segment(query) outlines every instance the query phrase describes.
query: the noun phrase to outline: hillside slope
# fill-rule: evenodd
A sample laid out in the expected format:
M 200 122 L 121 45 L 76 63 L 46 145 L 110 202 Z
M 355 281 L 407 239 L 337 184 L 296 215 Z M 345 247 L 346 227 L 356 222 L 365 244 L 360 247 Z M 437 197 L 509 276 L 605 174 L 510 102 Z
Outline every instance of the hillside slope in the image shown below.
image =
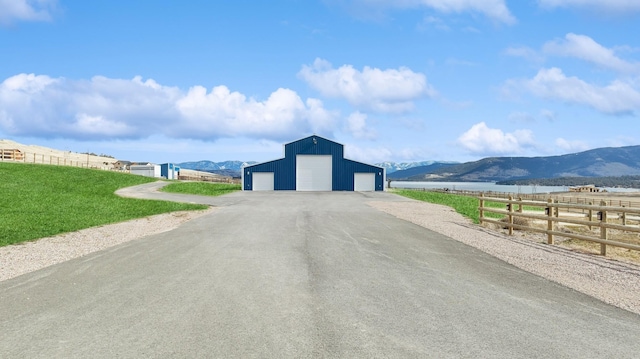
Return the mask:
M 459 163 L 451 163 L 435 162 L 428 165 L 419 166 L 393 172 L 387 174 L 387 179 L 404 179 L 423 174 L 427 173 L 431 173 L 437 170 L 453 166 Z
M 509 179 L 554 178 L 561 177 L 594 177 L 640 175 L 640 146 L 627 146 L 629 147 L 606 148 L 595 149 L 578 153 L 558 156 L 540 157 L 493 157 L 423 172 L 407 178 L 410 180 L 471 181 L 499 181 Z

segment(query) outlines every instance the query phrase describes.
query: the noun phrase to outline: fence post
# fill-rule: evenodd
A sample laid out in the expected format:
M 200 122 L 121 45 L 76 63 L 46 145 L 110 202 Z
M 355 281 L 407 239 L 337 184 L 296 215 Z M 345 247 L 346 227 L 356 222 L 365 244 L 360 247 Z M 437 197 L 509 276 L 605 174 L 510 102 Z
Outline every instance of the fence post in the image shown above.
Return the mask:
M 602 225 L 607 223 L 607 213 L 606 208 L 602 208 L 601 216 L 600 221 L 600 238 L 604 240 L 608 240 L 608 233 L 607 228 Z M 601 255 L 605 256 L 606 254 L 606 244 L 602 243 L 600 245 L 601 249 L 600 251 Z M 603 200 L 600 204 L 602 207 L 606 207 L 607 203 Z
M 553 235 L 551 232 L 553 231 L 553 221 L 552 219 L 554 210 L 552 209 L 555 208 L 549 205 L 553 203 L 553 199 L 549 198 L 547 201 L 548 204 L 545 210 L 548 217 L 547 224 L 547 243 L 550 244 L 554 244 L 554 240 Z
M 518 201 L 519 203 L 518 208 L 518 212 L 521 213 L 523 212 L 523 206 L 521 202 L 522 202 L 522 197 L 518 197 Z
M 593 221 L 593 209 L 590 208 L 589 211 L 589 222 Z M 589 230 L 591 230 L 591 228 L 593 228 L 590 224 L 589 226 Z M 593 206 L 593 202 L 589 202 L 590 207 L 592 204 Z
M 514 196 L 510 195 L 508 197 L 509 202 L 507 205 L 508 213 L 509 211 L 508 220 L 509 225 L 508 232 L 509 230 L 509 235 L 513 235 L 513 197 Z
M 623 211 L 622 214 L 622 225 L 626 225 L 626 212 Z M 624 205 L 620 206 L 624 208 L 625 207 Z
M 484 205 L 484 193 L 482 193 L 480 194 L 479 203 L 479 223 L 481 224 L 483 223 L 484 209 L 483 211 Z

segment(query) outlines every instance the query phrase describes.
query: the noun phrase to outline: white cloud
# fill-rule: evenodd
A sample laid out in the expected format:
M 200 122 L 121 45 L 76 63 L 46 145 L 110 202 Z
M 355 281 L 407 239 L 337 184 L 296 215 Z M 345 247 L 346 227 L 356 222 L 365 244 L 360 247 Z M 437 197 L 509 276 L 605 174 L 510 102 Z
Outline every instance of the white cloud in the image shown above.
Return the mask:
M 523 46 L 513 47 L 508 48 L 503 52 L 507 55 L 517 57 L 521 57 L 525 59 L 536 63 L 540 63 L 544 61 L 544 57 L 540 55 L 537 51 L 529 47 Z
M 365 148 L 350 144 L 345 144 L 344 153 L 345 158 L 372 164 L 387 161 L 391 158 L 394 158 L 394 153 L 388 148 L 382 146 L 370 147 Z
M 350 115 L 347 119 L 346 129 L 354 138 L 361 139 L 372 139 L 376 138 L 376 133 L 372 129 L 368 128 L 366 123 L 367 115 L 359 112 L 355 112 Z
M 423 161 L 426 155 L 424 149 L 412 148 L 391 149 L 387 147 L 379 145 L 374 147 L 362 147 L 351 144 L 345 144 L 345 158 L 372 164 L 379 163 L 392 160 L 397 161 Z
M 602 67 L 625 73 L 640 73 L 640 63 L 636 62 L 628 62 L 617 57 L 614 50 L 605 47 L 601 45 L 588 36 L 569 33 L 561 40 L 557 40 L 546 43 L 543 47 L 543 51 L 548 54 L 560 56 L 573 57 L 581 59 L 595 64 Z
M 303 133 L 314 132 L 324 133 L 330 129 L 334 116 L 328 111 L 322 108 L 322 103 L 318 100 L 311 100 L 306 103 L 292 90 L 280 88 L 271 94 L 266 101 L 258 101 L 237 92 L 232 92 L 224 86 L 215 87 L 210 93 L 202 86 L 197 86 L 190 89 L 186 95 L 177 101 L 176 106 L 184 119 L 172 129 L 182 136 L 205 139 L 210 138 L 243 136 L 273 139 L 283 139 Z
M 617 80 L 604 87 L 588 83 L 576 77 L 567 77 L 561 69 L 554 68 L 540 70 L 534 78 L 526 80 L 508 80 L 504 89 L 508 94 L 512 89 L 519 90 L 524 90 L 542 98 L 558 100 L 566 103 L 583 105 L 591 107 L 601 112 L 609 114 L 619 114 L 632 113 L 640 109 L 640 93 L 632 84 Z
M 543 109 L 540 111 L 540 115 L 544 118 L 550 122 L 554 122 L 555 121 L 557 116 L 555 112 L 547 109 Z
M 30 74 L 18 74 L 0 83 L 0 129 L 11 135 L 22 136 L 70 138 L 84 140 L 118 138 L 140 138 L 163 134 L 168 137 L 213 140 L 218 138 L 242 136 L 261 139 L 280 140 L 309 133 L 330 134 L 336 125 L 338 114 L 325 109 L 321 101 L 316 99 L 302 100 L 294 91 L 287 89 L 277 89 L 264 101 L 249 98 L 238 92 L 232 92 L 224 86 L 215 87 L 209 92 L 204 87 L 194 86 L 186 92 L 174 87 L 163 86 L 152 80 L 143 81 L 139 76 L 131 80 L 115 79 L 97 76 L 89 80 L 73 80 Z
M 436 92 L 427 82 L 426 76 L 420 73 L 416 73 L 405 67 L 383 70 L 366 66 L 362 71 L 356 70 L 350 65 L 344 65 L 335 70 L 330 63 L 321 59 L 316 59 L 312 66 L 304 65 L 298 74 L 298 76 L 323 95 L 329 97 L 346 99 L 352 106 L 383 112 L 399 112 L 411 110 L 414 106 L 413 101 L 423 98 L 435 96 Z
M 445 14 L 456 13 L 464 13 L 468 12 L 475 13 L 479 13 L 497 21 L 508 24 L 514 24 L 516 20 L 507 7 L 505 0 L 484 0 L 480 1 L 476 0 L 355 0 L 356 5 L 377 7 L 404 8 L 419 8 L 426 7 Z
M 638 144 L 639 143 L 639 139 L 638 138 L 634 138 L 633 136 L 622 135 L 614 138 L 611 138 L 606 141 L 607 142 L 607 146 L 613 147 L 634 146 Z
M 560 7 L 569 8 L 582 8 L 594 11 L 603 11 L 611 13 L 616 13 L 625 14 L 631 12 L 636 12 L 640 11 L 640 2 L 633 0 L 538 0 L 540 6 L 548 8 L 556 8 Z
M 102 116 L 92 116 L 82 113 L 76 115 L 76 121 L 74 121 L 68 129 L 70 133 L 75 133 L 81 135 L 93 135 L 113 137 L 124 136 L 133 131 L 134 129 L 125 123 L 117 121 L 113 121 L 106 119 Z
M 467 150 L 478 155 L 503 155 L 519 153 L 525 148 L 535 146 L 533 134 L 530 130 L 517 130 L 512 133 L 506 133 L 499 129 L 489 128 L 484 121 L 474 125 L 457 139 L 457 143 Z
M 51 11 L 55 8 L 57 0 L 0 0 L 0 24 L 7 25 L 19 21 L 47 21 L 51 19 Z
M 438 30 L 443 31 L 450 31 L 451 29 L 442 19 L 432 16 L 425 16 L 421 22 L 417 25 L 417 29 L 420 30 L 426 30 L 432 27 Z
M 477 67 L 479 64 L 475 62 L 450 57 L 445 60 L 445 64 L 448 66 L 457 67 Z
M 510 122 L 519 123 L 532 123 L 536 122 L 536 121 L 535 117 L 528 113 L 524 112 L 513 112 L 508 117 Z
M 565 151 L 570 153 L 577 152 L 581 152 L 590 149 L 587 143 L 579 140 L 570 141 L 563 138 L 557 138 L 555 141 L 556 146 Z

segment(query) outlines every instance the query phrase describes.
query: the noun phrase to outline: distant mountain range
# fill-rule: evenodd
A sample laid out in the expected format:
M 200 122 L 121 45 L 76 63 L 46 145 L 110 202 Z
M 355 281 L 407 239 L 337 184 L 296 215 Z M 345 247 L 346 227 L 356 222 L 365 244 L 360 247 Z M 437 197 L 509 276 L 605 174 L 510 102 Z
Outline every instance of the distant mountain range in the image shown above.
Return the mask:
M 201 160 L 203 161 L 188 162 L 178 163 L 177 165 L 181 168 L 213 173 L 225 176 L 236 177 L 240 177 L 241 171 L 242 166 L 250 165 L 258 162 L 252 161 L 247 162 L 239 161 L 233 161 L 215 162 L 207 160 Z
M 398 178 L 396 173 L 392 178 L 418 181 L 496 181 L 569 177 L 608 177 L 640 175 L 640 146 L 627 146 L 629 147 L 602 148 L 566 155 L 543 157 L 491 157 L 472 162 L 443 166 L 436 168 L 416 168 L 408 176 Z
M 205 160 L 201 161 L 189 162 L 185 162 L 177 164 L 181 168 L 208 172 L 235 177 L 239 177 L 242 166 L 258 163 L 254 161 L 245 162 L 239 161 L 232 161 L 216 162 Z M 405 171 L 412 168 L 434 166 L 446 163 L 452 163 L 456 164 L 459 162 L 447 162 L 425 161 L 419 162 L 405 162 L 401 163 L 391 162 L 386 162 L 375 164 L 377 166 L 385 168 L 387 174 L 399 171 Z M 404 173 L 403 176 L 407 176 Z
M 412 167 L 403 170 L 399 170 L 394 172 L 387 172 L 387 179 L 406 179 L 421 175 L 430 173 L 446 167 L 454 166 L 459 164 L 459 162 L 433 162 L 429 163 L 431 164 Z
M 424 181 L 481 181 L 494 182 L 508 180 L 518 180 L 569 177 L 602 177 L 635 176 L 640 175 L 640 146 L 602 148 L 566 155 L 542 157 L 491 157 L 467 163 L 430 161 L 399 163 L 391 162 L 376 163 L 376 166 L 384 167 L 387 172 L 387 178 L 395 180 Z M 181 168 L 211 172 L 236 177 L 240 176 L 241 166 L 257 163 L 253 161 L 249 162 L 236 161 L 214 162 L 206 161 L 186 162 L 178 164 Z
M 449 162 L 427 161 L 423 161 L 419 162 L 402 162 L 404 163 L 388 162 L 377 163 L 374 165 L 385 168 L 387 175 L 400 171 L 404 171 L 412 168 L 423 167 L 427 167 L 432 165 L 443 164 L 447 163 L 456 164 L 460 162 Z

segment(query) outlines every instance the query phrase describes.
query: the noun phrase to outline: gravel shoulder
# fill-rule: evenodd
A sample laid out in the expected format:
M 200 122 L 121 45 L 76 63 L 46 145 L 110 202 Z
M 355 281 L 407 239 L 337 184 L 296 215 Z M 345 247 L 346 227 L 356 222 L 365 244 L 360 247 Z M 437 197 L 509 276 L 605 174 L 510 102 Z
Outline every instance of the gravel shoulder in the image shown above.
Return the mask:
M 190 220 L 213 212 L 215 209 L 211 208 L 203 211 L 184 211 L 162 214 L 124 222 L 85 229 L 78 231 L 40 239 L 35 241 L 2 247 L 0 247 L 0 281 L 2 281 L 52 265 L 112 247 L 122 243 L 171 230 L 183 223 Z
M 374 208 L 474 247 L 517 267 L 588 295 L 620 308 L 640 314 L 640 266 L 576 252 L 515 236 L 507 236 L 475 225 L 449 207 L 418 201 L 408 201 L 404 198 L 397 201 L 373 201 L 368 204 Z M 187 221 L 214 212 L 215 208 L 203 211 L 175 212 L 109 225 L 91 228 L 12 246 L 0 247 L 0 281 L 8 279 L 126 242 L 173 229 Z
M 439 233 L 474 247 L 517 267 L 598 299 L 604 302 L 640 315 L 640 266 L 629 263 L 616 261 L 606 258 L 576 252 L 556 246 L 549 245 L 526 238 L 506 235 L 488 230 L 472 223 L 449 207 L 430 203 L 415 201 L 405 202 L 370 202 L 370 206 L 399 218 Z

